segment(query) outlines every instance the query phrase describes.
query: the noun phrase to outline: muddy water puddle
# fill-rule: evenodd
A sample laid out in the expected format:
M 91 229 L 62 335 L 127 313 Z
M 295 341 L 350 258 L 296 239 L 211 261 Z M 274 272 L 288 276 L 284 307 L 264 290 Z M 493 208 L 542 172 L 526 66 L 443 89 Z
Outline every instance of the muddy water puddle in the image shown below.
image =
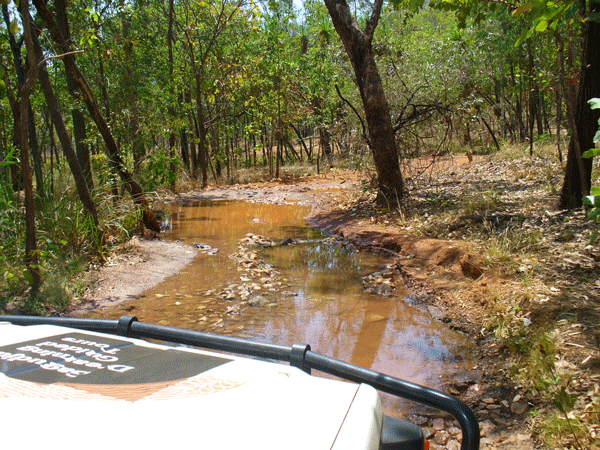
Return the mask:
M 200 250 L 194 261 L 180 272 L 134 299 L 116 307 L 91 313 L 91 317 L 116 318 L 124 314 L 131 314 L 146 322 L 249 338 L 285 345 L 308 342 L 314 351 L 417 383 L 439 388 L 441 380 L 471 368 L 470 345 L 466 338 L 431 318 L 426 309 L 412 305 L 407 301 L 400 277 L 393 269 L 393 261 L 372 253 L 358 250 L 344 241 L 324 236 L 303 221 L 309 210 L 301 206 L 220 201 L 173 205 L 164 238 L 196 245 Z M 388 399 L 384 402 L 387 410 L 398 407 Z

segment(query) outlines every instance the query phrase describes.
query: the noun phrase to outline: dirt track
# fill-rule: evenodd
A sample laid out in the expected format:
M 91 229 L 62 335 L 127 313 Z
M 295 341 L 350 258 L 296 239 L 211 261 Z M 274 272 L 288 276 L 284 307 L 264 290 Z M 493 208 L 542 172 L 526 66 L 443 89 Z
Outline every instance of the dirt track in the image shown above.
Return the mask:
M 356 244 L 395 254 L 398 271 L 402 273 L 414 300 L 426 304 L 434 317 L 469 335 L 480 349 L 478 369 L 482 378 L 448 386 L 448 390 L 464 399 L 476 412 L 482 428 L 482 449 L 534 449 L 529 412 L 533 409 L 547 408 L 547 403 L 511 377 L 512 365 L 516 362 L 486 329 L 490 315 L 499 305 L 495 304 L 495 297 L 540 299 L 540 305 L 531 303 L 532 313 L 539 305 L 552 311 L 552 293 L 561 291 L 549 283 L 567 277 L 563 272 L 549 272 L 543 283 L 537 277 L 528 288 L 534 295 L 521 291 L 523 284 L 504 267 L 489 264 L 479 246 L 468 240 L 438 238 L 421 234 L 373 208 L 372 199 L 364 189 L 361 178 L 354 173 L 333 170 L 326 175 L 285 182 L 279 181 L 184 193 L 164 200 L 237 200 L 274 203 L 295 203 L 312 206 L 312 212 L 307 219 L 312 226 L 339 235 Z M 99 284 L 80 308 L 89 309 L 115 303 L 147 288 L 183 267 L 192 257 L 193 249 L 165 242 L 141 240 L 134 245 L 135 251 L 119 255 L 98 273 Z M 535 163 L 514 162 L 514 166 L 498 167 L 493 160 L 483 160 L 475 167 L 462 160 L 454 166 L 450 163 L 443 169 L 450 171 L 451 181 L 441 180 L 442 194 L 451 196 L 454 179 L 485 179 L 484 172 L 488 170 L 491 184 L 496 189 L 499 169 L 511 174 L 522 166 L 538 166 L 544 169 L 545 162 Z M 535 175 L 532 182 L 505 183 L 500 191 L 509 195 L 517 191 L 521 197 L 503 202 L 500 206 L 524 204 L 523 195 L 541 196 L 537 191 L 527 194 L 523 189 L 539 188 L 535 180 L 542 178 Z M 590 360 L 589 350 L 577 353 L 578 349 L 590 348 L 582 333 L 571 346 L 561 351 L 561 361 Z M 544 207 L 536 206 L 536 210 L 512 214 L 530 217 L 540 223 L 556 223 L 554 213 L 544 212 Z M 432 199 L 443 198 L 438 191 L 430 193 L 423 187 L 424 200 L 411 199 L 425 216 Z M 565 226 L 557 223 L 556 227 L 542 230 L 547 234 L 555 233 L 560 241 Z M 468 182 L 466 186 L 477 190 L 475 196 L 486 189 L 485 184 Z M 556 258 L 548 260 L 545 270 L 551 271 L 554 263 L 561 263 Z M 582 227 L 586 224 L 578 218 L 567 226 Z M 593 376 L 579 383 L 581 389 L 586 390 Z M 434 440 L 431 448 L 445 448 L 443 444 Z M 593 260 L 580 251 L 581 258 L 590 259 L 593 273 Z M 472 195 L 458 190 L 457 197 Z M 529 312 L 524 310 L 523 317 L 527 320 Z M 519 302 L 519 306 L 527 306 L 528 302 Z M 141 279 L 143 283 L 132 289 Z M 566 297 L 571 304 L 574 298 Z M 541 211 L 536 219 L 536 211 Z

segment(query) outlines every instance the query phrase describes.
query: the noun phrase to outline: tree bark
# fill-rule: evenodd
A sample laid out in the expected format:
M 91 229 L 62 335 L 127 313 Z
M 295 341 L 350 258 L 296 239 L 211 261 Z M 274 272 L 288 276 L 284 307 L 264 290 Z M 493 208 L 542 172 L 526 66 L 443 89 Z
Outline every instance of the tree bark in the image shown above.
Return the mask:
M 60 110 L 59 103 L 51 83 L 46 67 L 46 63 L 42 62 L 40 67 L 39 80 L 50 114 L 51 119 L 63 149 L 63 152 L 68 163 L 74 179 L 79 197 L 86 210 L 92 217 L 94 223 L 97 229 L 99 224 L 98 215 L 95 204 L 90 192 L 89 184 L 86 180 L 86 176 L 81 166 L 80 161 L 73 146 Z M 32 43 L 36 61 L 43 61 L 43 53 L 36 33 L 32 33 Z
M 142 209 L 142 219 L 146 227 L 156 232 L 160 232 L 160 225 L 151 209 L 139 183 L 134 180 L 121 156 L 120 151 L 108 124 L 102 115 L 94 94 L 81 71 L 76 64 L 70 43 L 64 39 L 51 12 L 47 7 L 43 0 L 33 0 L 34 5 L 48 28 L 53 39 L 65 54 L 63 58 L 66 70 L 70 72 L 81 94 L 82 98 L 104 141 L 109 158 L 127 190 L 131 193 L 134 203 Z
M 174 70 L 173 42 L 174 38 L 173 28 L 174 18 L 174 0 L 169 0 L 168 25 L 167 39 L 168 49 L 168 62 L 170 79 L 173 80 Z M 170 187 L 174 192 L 176 184 L 175 148 L 176 142 L 176 134 L 174 129 L 172 127 L 169 137 L 169 158 L 170 156 L 169 171 L 171 172 L 170 181 Z M 174 124 L 176 118 L 175 108 L 172 102 L 169 102 L 168 111 L 170 117 Z M 171 90 L 171 99 L 175 99 L 175 85 L 172 80 Z
M 600 115 L 600 110 L 592 110 L 587 101 L 594 97 L 600 97 L 600 51 L 600 22 L 593 20 L 586 20 L 584 24 L 584 45 L 582 59 L 581 79 L 577 96 L 575 123 L 568 150 L 566 170 L 558 204 L 559 209 L 575 209 L 582 206 L 582 197 L 589 194 L 591 186 L 592 158 L 583 158 L 582 153 L 594 147 L 593 138 L 598 127 L 598 119 Z M 600 13 L 600 3 L 592 1 L 590 13 Z
M 29 98 L 37 79 L 39 66 L 36 62 L 33 52 L 28 50 L 29 67 L 24 77 L 23 84 L 19 86 L 20 128 L 20 146 L 21 169 L 25 194 L 26 242 L 25 263 L 31 279 L 29 280 L 33 297 L 37 294 L 41 285 L 41 274 L 37 252 L 34 196 L 32 175 L 28 145 L 29 116 Z M 28 9 L 29 5 L 27 0 L 21 0 L 19 4 L 19 11 L 21 15 L 25 38 L 27 43 L 28 49 L 32 49 Z
M 346 0 L 324 0 L 336 30 L 350 59 L 356 77 L 355 81 L 359 89 L 365 113 L 368 132 L 368 143 L 373 155 L 378 176 L 378 190 L 377 203 L 382 206 L 395 207 L 399 205 L 403 195 L 403 184 L 389 106 L 385 95 L 381 78 L 376 65 L 372 48 L 373 36 L 380 16 L 383 0 L 376 0 L 363 33 L 352 15 Z
M 195 70 L 196 94 L 196 108 L 199 143 L 198 144 L 198 157 L 202 175 L 202 187 L 204 188 L 208 186 L 207 146 L 207 133 L 204 114 L 204 110 L 202 102 L 202 81 L 200 73 Z
M 80 167 L 84 174 L 89 190 L 93 190 L 93 179 L 91 170 L 90 155 L 89 147 L 86 142 L 87 141 L 86 124 L 84 114 L 77 108 L 73 108 L 71 112 L 73 124 L 73 135 L 75 139 L 75 146 L 76 154 Z M 55 0 L 55 4 L 57 23 L 65 41 L 71 43 L 71 38 L 66 9 L 66 0 Z M 76 83 L 69 71 L 65 73 L 68 90 L 71 96 L 76 96 Z

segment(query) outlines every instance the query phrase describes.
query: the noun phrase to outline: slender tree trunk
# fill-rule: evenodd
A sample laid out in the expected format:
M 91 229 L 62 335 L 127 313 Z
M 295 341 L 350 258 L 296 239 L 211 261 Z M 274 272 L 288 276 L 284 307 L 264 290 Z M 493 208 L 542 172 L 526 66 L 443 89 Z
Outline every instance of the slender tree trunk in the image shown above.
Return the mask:
M 183 127 L 180 131 L 181 148 L 182 160 L 184 168 L 187 173 L 190 169 L 190 161 L 188 141 L 187 132 Z
M 21 146 L 20 142 L 22 134 L 21 131 L 20 108 L 20 103 L 14 95 L 12 89 L 6 89 L 7 94 L 12 112 L 13 120 L 12 140 L 15 148 L 20 150 Z M 13 58 L 17 79 L 17 89 L 20 89 L 24 82 L 24 76 L 20 46 L 16 41 L 12 33 L 9 33 L 9 42 Z M 21 190 L 23 182 L 18 161 L 18 157 L 14 154 L 14 159 L 9 166 L 12 188 L 15 192 Z M 8 30 L 11 22 L 7 5 L 2 5 L 3 19 Z M 8 76 L 5 72 L 4 79 L 7 88 L 10 86 Z
M 24 78 L 24 82 L 19 89 L 19 94 L 21 145 L 20 151 L 21 165 L 25 195 L 26 241 L 25 261 L 29 275 L 32 294 L 37 295 L 42 282 L 37 251 L 36 238 L 35 210 L 33 184 L 28 145 L 28 129 L 29 99 L 37 78 L 39 66 L 31 50 L 28 55 L 30 64 Z M 29 5 L 27 0 L 20 0 L 19 6 L 24 32 L 29 50 L 33 47 L 31 43 L 31 34 L 28 9 Z
M 169 0 L 168 25 L 167 39 L 168 49 L 168 62 L 170 79 L 173 80 L 174 68 L 173 45 L 174 2 L 174 0 Z M 175 156 L 176 135 L 175 131 L 172 127 L 169 137 L 169 154 L 170 158 L 169 169 L 171 173 L 170 180 L 170 187 L 174 192 L 177 179 L 176 175 Z M 174 122 L 176 118 L 176 112 L 173 104 L 169 101 L 168 111 L 170 118 Z M 175 100 L 175 86 L 173 83 L 170 90 L 171 92 L 171 99 Z M 182 157 L 183 155 L 183 147 L 182 149 Z
M 106 78 L 104 68 L 102 55 L 100 54 L 100 50 L 98 50 L 98 74 L 99 82 L 98 82 L 103 102 L 104 102 L 104 114 L 107 120 L 110 124 L 111 118 L 111 112 L 109 99 L 108 92 L 106 86 Z
M 322 123 L 319 127 L 319 132 L 320 144 L 323 150 L 323 157 L 331 164 L 333 157 L 332 153 L 331 139 L 331 135 L 326 125 Z
M 575 124 L 568 150 L 566 171 L 558 205 L 560 209 L 574 209 L 582 206 L 582 197 L 589 194 L 591 186 L 592 159 L 582 158 L 582 153 L 594 147 L 593 138 L 598 127 L 599 110 L 591 110 L 588 100 L 594 97 L 600 97 L 600 42 L 600 22 L 589 20 L 584 23 L 584 46 L 583 50 L 581 79 L 576 101 Z M 592 2 L 591 14 L 600 12 L 600 3 Z
M 81 111 L 77 108 L 73 108 L 71 112 L 73 123 L 73 133 L 75 140 L 75 145 L 76 153 L 80 166 L 83 171 L 87 183 L 90 190 L 93 189 L 93 180 L 90 161 L 90 152 L 87 143 L 87 137 L 85 117 Z M 60 31 L 65 41 L 71 45 L 71 38 L 66 9 L 66 0 L 55 0 L 56 21 Z M 65 74 L 68 88 L 70 95 L 76 96 L 77 84 L 68 70 Z
M 201 75 L 196 71 L 196 107 L 198 124 L 197 122 L 199 135 L 198 150 L 199 163 L 202 175 L 202 187 L 204 188 L 208 186 L 208 176 L 207 153 L 207 135 L 202 98 Z
M 49 111 L 51 120 L 55 128 L 74 179 L 79 197 L 86 210 L 91 216 L 96 227 L 98 227 L 99 222 L 96 207 L 90 192 L 89 184 L 86 180 L 85 174 L 73 146 L 60 110 L 59 102 L 55 94 L 44 62 L 40 66 L 39 80 Z M 43 61 L 43 53 L 38 38 L 37 33 L 32 33 L 32 42 L 36 60 Z M 52 128 L 49 132 L 53 133 Z
M 352 15 L 346 0 L 324 0 L 336 30 L 340 37 L 353 67 L 366 116 L 369 146 L 373 155 L 378 176 L 379 191 L 377 198 L 377 204 L 391 207 L 395 207 L 399 205 L 402 198 L 404 189 L 389 106 L 384 93 L 383 84 L 376 65 L 372 48 L 373 36 L 380 16 L 383 0 L 376 0 L 364 32 L 360 30 L 358 24 Z
M 33 0 L 36 8 L 49 30 L 54 40 L 64 53 L 63 60 L 65 64 L 66 70 L 70 72 L 74 79 L 91 116 L 104 140 L 109 158 L 122 181 L 132 196 L 134 203 L 141 207 L 145 226 L 156 232 L 160 232 L 160 225 L 151 209 L 140 185 L 132 176 L 127 169 L 111 131 L 100 110 L 94 94 L 81 71 L 76 64 L 71 45 L 64 40 L 50 10 L 46 6 L 43 0 Z
M 527 39 L 528 66 L 527 67 L 528 83 L 529 87 L 528 92 L 528 129 L 530 149 L 530 156 L 533 156 L 534 146 L 534 132 L 535 120 L 538 113 L 537 109 L 538 103 L 538 96 L 537 85 L 534 78 L 534 67 L 535 67 L 533 54 L 531 46 L 531 39 Z
M 90 191 L 93 190 L 94 186 L 91 164 L 90 151 L 87 141 L 86 122 L 84 115 L 80 109 L 74 108 L 71 112 L 73 123 L 73 133 L 75 142 L 76 154 L 80 166 Z

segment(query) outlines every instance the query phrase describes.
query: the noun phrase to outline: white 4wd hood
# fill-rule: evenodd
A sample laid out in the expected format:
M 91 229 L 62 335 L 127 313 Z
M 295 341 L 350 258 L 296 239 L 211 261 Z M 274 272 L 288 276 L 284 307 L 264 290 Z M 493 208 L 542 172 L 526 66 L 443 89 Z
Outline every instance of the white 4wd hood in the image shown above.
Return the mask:
M 179 347 L 161 346 L 134 339 L 116 337 L 47 325 L 25 327 L 1 323 L 0 328 L 0 411 L 3 442 L 17 448 L 135 448 L 152 449 L 191 448 L 214 449 L 378 449 L 382 416 L 378 395 L 372 387 L 313 377 L 295 368 L 278 364 Z

